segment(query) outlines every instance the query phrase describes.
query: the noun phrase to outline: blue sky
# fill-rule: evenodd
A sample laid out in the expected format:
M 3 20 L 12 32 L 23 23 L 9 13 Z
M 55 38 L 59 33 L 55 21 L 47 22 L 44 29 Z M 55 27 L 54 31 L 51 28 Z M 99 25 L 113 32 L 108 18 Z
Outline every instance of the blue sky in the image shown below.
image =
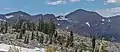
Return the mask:
M 20 11 L 18 10 L 24 11 L 31 14 L 37 14 L 41 13 L 43 14 L 47 13 L 62 14 L 66 14 L 77 9 L 83 9 L 93 11 L 95 11 L 101 14 L 101 15 L 108 16 L 112 15 L 116 15 L 120 13 L 120 0 L 0 0 L 0 13 L 3 14 L 15 11 Z M 105 14 L 108 13 L 110 14 Z

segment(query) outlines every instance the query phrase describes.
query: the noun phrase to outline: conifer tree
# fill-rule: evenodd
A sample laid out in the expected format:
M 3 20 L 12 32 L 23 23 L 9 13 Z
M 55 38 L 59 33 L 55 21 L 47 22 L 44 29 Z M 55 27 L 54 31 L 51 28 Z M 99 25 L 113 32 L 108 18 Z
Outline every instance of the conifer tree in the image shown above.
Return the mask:
M 3 32 L 4 28 L 3 23 L 3 21 L 1 21 L 1 25 L 0 32 L 4 33 Z
M 26 27 L 27 30 L 31 30 L 31 23 L 32 22 L 28 21 L 26 23 L 27 26 Z
M 39 34 L 37 30 L 36 34 L 36 38 L 38 42 L 39 40 Z
M 58 35 L 57 31 L 56 30 L 53 38 L 54 39 L 54 43 L 56 43 Z
M 32 40 L 34 39 L 34 31 L 32 31 L 31 41 Z
M 26 28 L 26 24 L 24 22 L 23 25 L 21 27 L 21 33 L 24 34 L 25 34 Z
M 48 34 L 49 24 L 48 22 L 44 22 L 43 33 Z
M 24 35 L 26 30 L 25 23 L 23 23 L 23 25 L 21 27 L 20 32 L 19 39 L 22 39 L 23 33 Z
M 67 38 L 66 47 L 70 46 L 73 47 L 73 37 L 74 39 L 73 33 L 74 32 L 70 31 L 70 34 Z
M 5 33 L 7 33 L 8 28 L 8 24 L 6 20 L 5 25 Z
M 25 44 L 27 40 L 27 36 L 25 36 L 24 41 Z
M 50 26 L 51 30 L 51 34 L 54 34 L 55 32 L 56 26 L 55 28 L 55 24 L 52 20 L 50 24 L 51 24 L 51 28 Z
M 29 42 L 29 34 L 27 37 L 26 44 L 30 43 Z
M 23 21 L 24 20 L 20 19 L 20 16 L 19 19 L 16 25 L 17 30 L 20 29 L 23 23 Z
M 96 40 L 94 35 L 92 38 L 92 43 L 93 51 L 92 52 L 96 51 L 95 50 L 95 43 L 96 45 L 95 40 Z
M 18 35 L 16 35 L 16 39 L 19 39 Z
M 43 31 L 44 27 L 44 23 L 43 18 L 40 20 L 39 19 L 38 27 L 38 31 L 44 32 Z
M 23 32 L 20 32 L 19 39 L 22 39 L 23 34 L 21 33 Z
M 34 31 L 36 27 L 35 28 L 35 23 L 32 22 L 31 25 L 31 30 Z
M 25 38 L 24 43 L 27 44 L 29 43 L 29 35 L 25 36 Z

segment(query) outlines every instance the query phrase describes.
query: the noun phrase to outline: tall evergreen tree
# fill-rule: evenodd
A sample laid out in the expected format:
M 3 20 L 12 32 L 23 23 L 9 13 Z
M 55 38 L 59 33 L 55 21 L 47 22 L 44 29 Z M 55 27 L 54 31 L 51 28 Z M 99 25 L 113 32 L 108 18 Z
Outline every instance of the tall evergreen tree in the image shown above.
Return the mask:
M 38 27 L 38 31 L 44 32 L 43 31 L 44 27 L 44 23 L 43 18 L 40 20 L 39 19 Z
M 46 34 L 48 34 L 49 24 L 48 26 L 49 23 L 48 22 L 44 22 L 43 29 L 43 31 L 42 32 Z
M 23 33 L 24 35 L 26 30 L 25 23 L 23 23 L 23 25 L 21 27 L 20 32 L 19 39 L 22 39 Z
M 57 31 L 55 31 L 56 33 L 54 35 L 55 39 L 56 39 L 58 35 Z
M 37 30 L 36 34 L 36 38 L 38 42 L 39 40 L 39 34 Z
M 70 39 L 71 45 L 69 46 L 73 47 L 73 37 L 74 39 L 73 33 L 74 32 L 70 31 Z
M 32 31 L 31 41 L 32 40 L 34 39 L 34 31 Z
M 54 43 L 57 43 L 57 39 L 58 35 L 57 31 L 55 31 L 53 38 L 52 38 Z
M 19 31 L 23 34 L 25 34 L 26 28 L 26 24 L 24 22 L 21 27 L 21 31 Z
M 95 43 L 96 45 L 95 39 L 96 41 L 95 36 L 93 36 L 92 39 L 92 45 L 93 49 L 92 52 L 96 51 L 95 50 Z
M 29 36 L 28 34 L 26 44 L 30 43 L 29 42 Z
M 27 30 L 31 30 L 31 22 L 30 21 L 26 21 L 26 28 Z
M 73 33 L 74 32 L 70 31 L 70 34 L 67 38 L 66 47 L 70 46 L 73 47 L 73 37 L 74 39 Z
M 27 44 L 29 43 L 29 35 L 25 36 L 25 38 L 24 43 Z
M 19 37 L 20 36 L 16 35 L 16 39 L 19 39 Z
M 23 34 L 21 33 L 23 32 L 20 32 L 19 39 L 22 39 Z
M 1 21 L 1 25 L 0 32 L 4 33 L 3 32 L 4 28 L 3 23 L 3 21 Z
M 24 41 L 25 44 L 27 40 L 27 36 L 25 36 Z
M 32 22 L 31 25 L 31 30 L 34 31 L 35 31 L 35 27 L 36 29 L 35 24 L 35 23 Z
M 5 25 L 5 33 L 7 33 L 8 28 L 8 24 L 6 20 Z

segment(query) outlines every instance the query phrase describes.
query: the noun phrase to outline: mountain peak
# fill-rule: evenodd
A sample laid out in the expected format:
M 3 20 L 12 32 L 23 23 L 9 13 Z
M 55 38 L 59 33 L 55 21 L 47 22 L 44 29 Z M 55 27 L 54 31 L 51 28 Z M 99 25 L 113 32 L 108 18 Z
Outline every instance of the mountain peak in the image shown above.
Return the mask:
M 79 11 L 82 12 L 80 11 L 88 12 L 86 10 L 82 9 L 78 9 L 74 11 Z
M 16 11 L 18 12 L 14 12 L 6 14 L 8 17 L 8 15 L 12 15 L 19 14 L 26 15 L 30 16 L 31 15 L 27 13 L 22 11 Z

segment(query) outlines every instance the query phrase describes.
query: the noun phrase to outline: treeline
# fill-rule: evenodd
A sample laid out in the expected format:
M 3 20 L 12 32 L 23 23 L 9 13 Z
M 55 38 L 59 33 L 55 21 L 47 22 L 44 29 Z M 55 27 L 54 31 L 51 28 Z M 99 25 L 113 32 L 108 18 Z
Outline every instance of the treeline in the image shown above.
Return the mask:
M 48 37 L 50 41 L 50 44 L 52 42 L 52 38 L 56 31 L 55 32 L 56 27 L 54 26 L 56 26 L 54 22 L 55 21 L 49 20 L 50 21 L 45 21 L 42 19 L 38 21 L 40 22 L 36 23 L 29 21 L 21 19 L 19 19 L 17 23 L 13 25 L 12 26 L 13 30 L 14 28 L 16 33 L 17 32 L 20 34 L 15 37 L 18 39 L 23 39 L 23 34 L 27 33 L 25 32 L 27 31 L 31 31 L 32 33 L 31 37 L 30 38 L 29 35 L 24 37 L 24 43 L 29 43 L 29 38 L 32 40 L 37 39 L 37 41 L 41 42 L 42 43 L 43 43 L 44 35 L 40 35 L 39 32 L 42 32 L 48 35 L 50 37 Z M 36 32 L 36 33 L 35 34 L 35 32 Z
M 38 23 L 34 23 L 34 22 L 21 19 L 19 19 L 16 24 L 13 24 L 12 27 L 14 30 L 15 28 L 14 32 L 18 32 L 20 34 L 16 35 L 16 39 L 24 39 L 23 43 L 24 42 L 26 44 L 28 44 L 30 40 L 34 40 L 35 39 L 42 44 L 45 43 L 49 42 L 49 44 L 56 43 L 54 44 L 58 44 L 62 46 L 64 43 L 65 45 L 65 47 L 74 47 L 74 41 L 73 43 L 74 39 L 74 35 L 72 31 L 70 31 L 68 36 L 66 36 L 67 38 L 63 38 L 66 37 L 64 36 L 58 35 L 58 32 L 56 30 L 56 26 L 55 22 L 51 20 L 47 21 L 42 20 L 44 19 L 39 20 L 39 22 Z M 103 38 L 101 41 L 100 45 L 99 50 L 96 50 L 96 39 L 93 35 L 92 40 L 92 49 L 93 47 L 92 52 L 102 52 L 104 47 L 102 46 L 104 46 L 103 43 Z M 5 22 L 1 21 L 0 28 L 0 32 L 3 33 L 7 33 L 8 32 L 8 28 L 11 26 L 6 22 L 8 21 Z M 78 47 L 76 48 L 75 52 L 83 52 L 81 51 L 86 49 L 86 47 L 84 43 L 83 43 Z M 45 42 L 43 42 L 45 38 L 44 39 L 44 34 L 40 34 L 39 32 L 43 32 L 43 33 L 47 34 L 47 41 Z M 33 32 L 31 33 L 31 37 L 30 34 L 28 34 L 24 36 L 23 36 L 26 32 L 27 31 Z M 80 47 L 80 51 L 78 51 L 79 47 Z M 83 45 L 85 46 L 80 46 L 82 45 Z

